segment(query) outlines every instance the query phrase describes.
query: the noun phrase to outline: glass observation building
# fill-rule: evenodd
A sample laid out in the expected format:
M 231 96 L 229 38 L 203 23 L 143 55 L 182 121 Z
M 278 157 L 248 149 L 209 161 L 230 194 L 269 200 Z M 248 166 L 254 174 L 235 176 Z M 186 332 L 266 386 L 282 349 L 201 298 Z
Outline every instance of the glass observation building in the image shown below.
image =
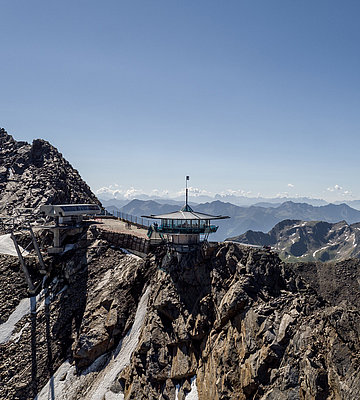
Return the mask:
M 211 220 L 216 220 L 230 218 L 226 216 L 217 215 L 219 216 L 210 215 L 194 211 L 187 203 L 187 197 L 186 200 L 186 204 L 181 210 L 165 214 L 142 216 L 147 218 L 159 221 L 154 223 L 149 227 L 148 236 L 151 240 L 162 240 L 175 245 L 191 245 L 200 243 L 201 239 L 207 240 L 210 233 L 217 232 L 218 226 L 211 224 Z

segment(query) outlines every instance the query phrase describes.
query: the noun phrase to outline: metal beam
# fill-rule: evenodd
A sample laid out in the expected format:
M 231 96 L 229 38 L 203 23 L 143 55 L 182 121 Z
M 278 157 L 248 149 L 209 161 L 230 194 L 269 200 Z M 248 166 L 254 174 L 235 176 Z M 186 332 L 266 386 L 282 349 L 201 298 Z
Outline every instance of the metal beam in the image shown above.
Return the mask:
M 37 254 L 41 268 L 44 271 L 46 271 L 45 263 L 44 263 L 42 255 L 40 249 L 33 231 L 31 226 L 29 226 L 29 230 L 32 238 L 32 240 L 36 254 Z
M 10 236 L 14 243 L 15 248 L 18 255 L 19 260 L 27 283 L 29 288 L 29 292 L 32 294 L 35 293 L 35 288 L 33 284 L 29 273 L 27 268 L 22 254 L 18 244 L 15 236 L 13 232 L 11 232 L 11 236 Z

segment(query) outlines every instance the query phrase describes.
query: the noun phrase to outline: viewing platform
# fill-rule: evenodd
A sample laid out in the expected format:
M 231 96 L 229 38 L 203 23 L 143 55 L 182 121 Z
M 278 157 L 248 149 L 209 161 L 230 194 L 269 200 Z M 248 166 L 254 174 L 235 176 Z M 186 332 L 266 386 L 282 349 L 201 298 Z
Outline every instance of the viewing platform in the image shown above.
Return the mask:
M 98 218 L 93 222 L 97 222 L 96 226 L 99 230 L 126 234 L 130 234 L 137 237 L 144 239 L 148 239 L 147 232 L 147 228 L 136 225 L 126 221 L 121 220 L 115 217 L 113 218 Z
M 163 241 L 172 245 L 178 251 L 187 251 L 202 241 L 207 241 L 210 234 L 215 232 L 218 230 L 218 226 L 211 224 L 211 220 L 217 220 L 229 218 L 228 216 L 212 215 L 194 211 L 188 203 L 188 189 L 186 184 L 186 198 L 185 205 L 178 211 L 165 214 L 153 215 L 143 215 L 142 217 L 150 219 L 157 220 L 149 227 L 147 235 L 151 241 Z M 187 175 L 186 182 L 189 178 Z

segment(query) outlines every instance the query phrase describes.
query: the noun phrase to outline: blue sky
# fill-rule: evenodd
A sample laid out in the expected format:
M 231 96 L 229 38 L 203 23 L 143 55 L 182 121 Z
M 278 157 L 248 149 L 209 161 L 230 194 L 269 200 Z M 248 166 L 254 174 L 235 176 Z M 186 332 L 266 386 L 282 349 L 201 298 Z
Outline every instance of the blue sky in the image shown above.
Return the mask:
M 125 191 L 132 187 L 148 193 L 155 189 L 175 193 L 183 187 L 185 175 L 191 175 L 191 185 L 210 193 L 234 192 L 271 197 L 280 193 L 324 198 L 330 200 L 360 198 L 358 178 L 360 133 L 360 25 L 360 2 L 323 0 L 173 1 L 27 1 L 1 1 L 0 51 L 0 125 L 17 139 L 31 141 L 35 138 L 44 138 L 56 146 L 81 174 L 94 190 L 116 184 Z

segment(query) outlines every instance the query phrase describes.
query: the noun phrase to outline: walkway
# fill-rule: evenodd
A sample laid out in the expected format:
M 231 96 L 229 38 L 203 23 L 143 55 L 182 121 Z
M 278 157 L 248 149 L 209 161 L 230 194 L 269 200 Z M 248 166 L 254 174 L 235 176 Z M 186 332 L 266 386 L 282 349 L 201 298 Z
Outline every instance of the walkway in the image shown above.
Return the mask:
M 110 232 L 121 233 L 135 236 L 144 239 L 148 239 L 147 234 L 147 229 L 141 228 L 133 224 L 130 224 L 117 219 L 107 218 L 102 219 L 96 219 L 97 224 L 96 225 L 97 229 Z

